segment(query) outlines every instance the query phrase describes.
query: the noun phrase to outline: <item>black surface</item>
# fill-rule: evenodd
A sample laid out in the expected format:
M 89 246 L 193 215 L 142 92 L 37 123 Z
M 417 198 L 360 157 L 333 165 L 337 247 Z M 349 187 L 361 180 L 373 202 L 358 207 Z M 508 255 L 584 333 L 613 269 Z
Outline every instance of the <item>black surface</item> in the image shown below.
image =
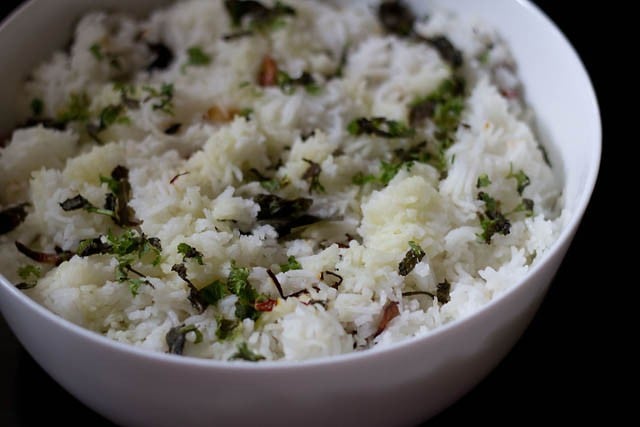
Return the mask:
M 566 2 L 550 0 L 538 0 L 537 4 L 559 25 L 577 49 L 589 71 L 597 91 L 603 116 L 604 138 L 603 160 L 598 184 L 585 218 L 541 308 L 528 330 L 503 362 L 473 391 L 429 422 L 428 426 L 448 426 L 469 423 L 508 425 L 557 422 L 577 423 L 602 421 L 620 415 L 619 408 L 610 405 L 610 398 L 617 393 L 606 380 L 612 378 L 615 367 L 607 347 L 616 350 L 606 322 L 612 322 L 610 305 L 614 292 L 609 287 L 618 285 L 608 271 L 616 255 L 607 239 L 612 225 L 610 192 L 617 175 L 624 173 L 612 148 L 618 140 L 629 144 L 638 142 L 623 135 L 622 111 L 617 96 L 626 86 L 624 71 L 619 75 L 625 56 L 620 41 L 622 24 L 618 21 L 620 12 L 598 2 L 598 9 L 586 2 Z M 64 420 L 67 425 L 107 426 L 112 425 L 75 400 L 48 377 L 22 348 L 0 316 L 0 426 L 19 427 L 40 425 L 39 417 L 43 403 L 52 404 L 57 408 L 55 419 Z M 21 2 L 4 0 L 1 4 L 9 10 Z

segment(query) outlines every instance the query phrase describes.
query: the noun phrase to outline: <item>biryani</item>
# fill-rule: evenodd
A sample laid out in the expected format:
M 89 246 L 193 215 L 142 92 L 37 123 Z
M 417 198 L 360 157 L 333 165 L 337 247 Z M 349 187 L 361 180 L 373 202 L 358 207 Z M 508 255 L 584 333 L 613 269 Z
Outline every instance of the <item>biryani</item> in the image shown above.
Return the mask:
M 434 8 L 423 16 L 403 2 L 376 2 L 193 0 L 176 3 L 143 19 L 97 11 L 79 19 L 70 48 L 55 53 L 29 75 L 17 105 L 22 120 L 0 150 L 0 271 L 24 293 L 59 316 L 116 341 L 159 352 L 222 360 L 302 360 L 385 347 L 412 337 L 423 336 L 452 321 L 466 317 L 519 282 L 554 242 L 562 226 L 562 187 L 530 125 L 531 119 L 507 44 L 485 23 Z

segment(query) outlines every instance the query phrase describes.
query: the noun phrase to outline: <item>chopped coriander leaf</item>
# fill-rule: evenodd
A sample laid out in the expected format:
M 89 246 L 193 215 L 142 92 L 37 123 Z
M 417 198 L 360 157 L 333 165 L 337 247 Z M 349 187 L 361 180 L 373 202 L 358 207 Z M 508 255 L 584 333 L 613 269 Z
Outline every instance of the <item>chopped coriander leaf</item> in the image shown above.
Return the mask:
M 529 217 L 533 216 L 534 202 L 532 199 L 526 198 L 522 198 L 522 201 L 510 212 L 512 213 L 516 213 L 521 212 L 525 213 L 526 216 Z
M 153 110 L 159 110 L 164 112 L 170 115 L 173 115 L 173 103 L 172 103 L 174 92 L 174 88 L 173 84 L 169 83 L 163 83 L 160 88 L 160 90 L 154 87 L 150 86 L 143 86 L 143 90 L 150 94 L 144 101 L 155 99 L 157 102 L 152 105 Z
M 124 110 L 124 106 L 121 104 L 116 105 L 110 105 L 104 108 L 100 113 L 100 129 L 102 130 L 116 123 L 121 123 L 126 122 L 126 116 L 121 116 Z
M 23 203 L 16 205 L 0 211 L 0 235 L 8 233 L 18 227 L 26 218 L 28 214 L 26 209 L 29 203 Z
M 514 173 L 513 169 L 513 165 L 511 163 L 510 168 L 510 173 L 505 177 L 509 179 L 511 178 L 515 179 L 517 183 L 517 191 L 519 195 L 522 195 L 525 188 L 530 185 L 530 180 L 528 176 L 524 172 L 522 169 Z
M 193 332 L 196 336 L 194 343 L 199 343 L 203 341 L 203 336 L 199 329 L 194 325 L 188 325 L 186 326 L 183 324 L 170 329 L 166 335 L 165 340 L 168 346 L 168 352 L 172 354 L 182 355 L 186 341 L 186 334 Z
M 41 115 L 43 113 L 44 107 L 44 102 L 39 98 L 33 98 L 30 104 L 30 107 L 32 115 L 36 117 Z
M 293 78 L 283 71 L 279 70 L 276 75 L 276 83 L 284 93 L 291 94 L 294 92 L 295 86 L 302 86 L 309 94 L 314 95 L 319 94 L 320 88 L 315 81 L 312 75 L 305 70 L 298 78 Z
M 377 177 L 375 175 L 371 174 L 365 174 L 361 172 L 358 172 L 357 174 L 352 177 L 352 183 L 356 185 L 360 185 L 360 186 L 377 181 Z
M 484 65 L 488 64 L 490 57 L 490 49 L 488 49 L 484 51 L 477 57 L 477 59 L 480 63 L 480 64 Z
M 412 161 L 392 163 L 381 161 L 380 163 L 378 176 L 371 174 L 363 174 L 361 171 L 352 177 L 352 182 L 357 185 L 364 185 L 370 183 L 377 183 L 386 186 L 397 174 L 403 165 L 410 169 Z
M 211 57 L 203 51 L 201 47 L 197 46 L 193 46 L 187 49 L 188 59 L 186 65 L 193 66 L 205 66 L 211 63 Z
M 477 178 L 476 187 L 477 188 L 481 188 L 489 186 L 491 183 L 491 181 L 486 173 L 481 175 Z
M 17 272 L 19 276 L 23 281 L 15 286 L 19 289 L 23 290 L 32 288 L 36 286 L 39 278 L 41 277 L 41 269 L 37 266 L 27 264 L 19 267 Z
M 411 128 L 400 122 L 394 120 L 390 120 L 382 117 L 378 117 L 368 118 L 362 117 L 353 120 L 348 124 L 347 129 L 349 133 L 356 136 L 366 134 L 379 136 L 385 138 L 403 138 L 412 137 L 415 133 L 414 129 Z
M 252 352 L 247 346 L 246 342 L 242 342 L 244 343 L 238 345 L 238 350 L 235 354 L 231 356 L 230 360 L 243 360 L 252 362 L 256 362 L 265 359 L 265 357 L 257 353 Z
M 87 94 L 83 92 L 79 94 L 75 93 L 72 93 L 66 106 L 58 115 L 58 120 L 63 123 L 67 123 L 73 121 L 78 121 L 83 122 L 89 120 L 89 108 L 90 102 Z
M 232 262 L 231 269 L 227 281 L 227 286 L 230 292 L 238 296 L 235 313 L 238 319 L 250 318 L 255 320 L 259 317 L 260 313 L 254 308 L 254 304 L 258 296 L 258 294 L 248 281 L 249 272 L 249 268 L 236 266 L 235 262 Z
M 497 233 L 505 235 L 509 235 L 511 226 L 509 221 L 500 210 L 500 203 L 486 193 L 482 191 L 478 193 L 478 200 L 485 202 L 485 208 L 484 212 L 477 212 L 483 232 L 477 235 L 483 243 L 490 244 L 493 236 Z
M 412 34 L 414 25 L 416 18 L 412 11 L 401 1 L 384 1 L 381 2 L 377 12 L 378 18 L 385 30 L 392 34 L 395 34 L 399 36 L 408 36 Z
M 273 178 L 275 179 L 269 179 L 261 180 L 260 183 L 261 187 L 265 189 L 270 192 L 276 192 L 290 184 L 290 180 L 285 176 L 279 179 Z
M 398 271 L 401 276 L 407 276 L 424 257 L 426 254 L 418 244 L 413 241 L 408 241 L 409 247 L 410 247 L 402 261 L 400 262 L 398 267 Z
M 240 323 L 236 320 L 231 320 L 224 318 L 220 316 L 216 318 L 216 322 L 218 326 L 216 332 L 216 337 L 220 340 L 224 340 L 230 338 L 233 332 Z
M 227 288 L 226 284 L 218 280 L 217 280 L 203 288 L 198 291 L 203 301 L 210 305 L 213 305 L 226 296 L 230 294 Z
M 381 173 L 378 179 L 384 185 L 386 185 L 393 179 L 400 169 L 402 165 L 401 163 L 394 164 L 381 161 L 380 165 Z
M 186 262 L 187 258 L 192 258 L 196 260 L 200 265 L 204 265 L 203 260 L 203 254 L 199 251 L 193 247 L 185 243 L 180 243 L 177 248 L 178 253 L 183 255 L 183 262 Z
M 285 264 L 281 264 L 280 267 L 282 272 L 285 272 L 293 270 L 301 270 L 302 268 L 301 264 L 298 262 L 294 256 L 289 256 L 287 261 Z
M 102 52 L 102 48 L 100 44 L 96 43 L 95 43 L 91 45 L 89 49 L 92 54 L 96 60 L 101 61 L 104 57 L 103 53 Z

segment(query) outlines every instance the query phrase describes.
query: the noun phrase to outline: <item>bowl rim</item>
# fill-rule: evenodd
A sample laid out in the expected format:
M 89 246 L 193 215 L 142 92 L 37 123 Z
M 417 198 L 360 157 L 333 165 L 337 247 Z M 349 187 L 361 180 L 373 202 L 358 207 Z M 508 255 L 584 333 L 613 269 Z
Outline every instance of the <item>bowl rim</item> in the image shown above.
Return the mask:
M 571 42 L 552 20 L 535 4 L 528 0 L 515 0 L 527 13 L 537 15 L 547 27 L 547 31 L 553 31 L 571 55 L 578 69 L 586 79 L 587 96 L 594 113 L 596 121 L 593 147 L 589 159 L 592 159 L 592 166 L 587 175 L 583 189 L 558 237 L 544 254 L 539 262 L 535 263 L 525 275 L 510 287 L 473 312 L 463 317 L 452 321 L 422 335 L 408 338 L 381 348 L 375 347 L 361 351 L 296 361 L 290 360 L 267 360 L 257 363 L 238 360 L 221 360 L 177 355 L 159 352 L 116 341 L 98 333 L 78 325 L 58 315 L 29 297 L 17 288 L 0 272 L 0 287 L 4 288 L 26 308 L 35 312 L 66 331 L 105 349 L 122 353 L 132 357 L 145 359 L 164 364 L 174 364 L 194 368 L 251 371 L 289 371 L 301 369 L 333 367 L 337 365 L 386 356 L 390 353 L 405 351 L 466 327 L 469 323 L 474 323 L 498 306 L 506 303 L 508 299 L 523 289 L 526 283 L 533 277 L 539 274 L 555 257 L 562 257 L 563 247 L 568 246 L 578 228 L 592 196 L 599 174 L 602 152 L 602 119 L 596 92 L 587 69 Z M 17 8 L 0 23 L 0 32 L 33 4 L 35 0 L 28 0 Z

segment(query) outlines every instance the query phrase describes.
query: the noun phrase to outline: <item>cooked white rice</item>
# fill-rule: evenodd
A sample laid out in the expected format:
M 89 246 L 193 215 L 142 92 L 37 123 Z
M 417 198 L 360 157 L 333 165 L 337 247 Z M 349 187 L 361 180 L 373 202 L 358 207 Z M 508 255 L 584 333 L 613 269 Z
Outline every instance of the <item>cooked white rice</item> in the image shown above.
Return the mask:
M 396 138 L 350 134 L 348 124 L 358 117 L 383 117 L 407 124 L 412 100 L 432 93 L 455 72 L 431 44 L 384 33 L 373 8 L 356 1 L 337 7 L 326 1 L 286 0 L 297 15 L 284 17 L 276 29 L 227 41 L 222 37 L 235 31 L 222 1 L 189 0 L 158 11 L 145 20 L 97 12 L 80 20 L 69 52 L 58 52 L 32 72 L 19 108 L 26 119 L 32 99 L 42 99 L 42 117 L 58 117 L 68 106 L 71 94 L 88 96 L 90 121 L 95 124 L 106 106 L 122 104 L 121 92 L 112 81 L 126 77 L 139 108 L 125 106 L 120 120 L 99 132 L 100 144 L 92 139 L 81 120 L 70 122 L 63 131 L 37 125 L 16 130 L 0 153 L 0 210 L 28 201 L 28 215 L 21 225 L 0 237 L 0 271 L 15 284 L 23 281 L 17 267 L 38 264 L 15 249 L 16 240 L 37 251 L 54 253 L 54 247 L 77 252 L 79 241 L 123 232 L 109 217 L 81 210 L 63 211 L 60 203 L 79 194 L 100 208 L 109 189 L 100 179 L 119 165 L 128 168 L 132 194 L 130 203 L 145 235 L 161 239 L 161 261 L 156 267 L 142 258 L 131 265 L 148 279 L 133 293 L 129 281 L 116 278 L 117 260 L 113 255 L 74 256 L 56 267 L 39 264 L 42 274 L 35 287 L 23 291 L 58 315 L 112 339 L 154 351 L 168 352 L 167 334 L 173 327 L 194 325 L 203 337 L 187 332 L 183 355 L 228 360 L 243 346 L 269 360 L 301 360 L 358 351 L 428 334 L 442 325 L 471 314 L 521 280 L 555 240 L 562 224 L 561 185 L 546 162 L 530 126 L 508 49 L 493 30 L 469 18 L 436 11 L 415 23 L 415 32 L 424 37 L 445 36 L 463 53 L 464 65 L 459 72 L 467 81 L 464 109 L 451 147 L 444 152 L 446 178 L 429 162 L 405 163 L 389 183 L 353 184 L 355 174 L 380 175 L 381 160 L 393 164 L 395 151 L 435 137 L 432 122 L 417 127 L 414 137 Z M 231 293 L 201 312 L 188 299 L 190 289 L 171 267 L 184 262 L 177 249 L 184 242 L 202 253 L 203 266 L 194 257 L 184 260 L 189 279 L 199 289 L 217 280 L 225 284 L 232 265 L 249 268 L 249 284 L 264 298 L 277 301 L 271 311 L 261 312 L 258 319 L 236 319 L 237 296 Z M 273 225 L 257 220 L 260 209 L 253 197 L 267 192 L 251 169 L 287 184 L 274 193 L 285 199 L 312 198 L 309 214 L 326 219 L 280 238 Z M 315 94 L 301 88 L 260 87 L 256 79 L 266 54 L 293 79 L 309 71 L 320 89 Z M 508 234 L 495 233 L 486 243 L 479 216 L 487 207 L 477 196 L 481 190 L 498 200 L 511 226 Z M 146 42 L 163 42 L 176 56 L 167 69 L 144 70 L 154 57 Z M 405 277 L 398 267 L 409 250 L 412 241 L 426 254 Z M 163 83 L 173 83 L 172 112 L 157 107 L 161 99 L 144 87 L 160 90 Z M 189 48 L 198 47 L 210 63 L 189 65 Z M 320 165 L 319 186 L 310 191 L 309 163 Z M 522 171 L 531 181 L 520 195 L 512 173 Z M 437 301 L 438 284 L 450 283 L 450 301 Z M 239 323 L 226 339 L 217 334 L 223 321 Z M 525 198 L 534 202 L 533 213 L 512 212 Z M 382 313 L 395 302 L 399 312 L 385 326 Z M 341 77 L 332 77 L 347 46 L 347 61 Z M 281 272 L 289 257 L 294 257 L 302 268 Z M 267 270 L 274 272 L 286 298 L 281 297 Z M 479 189 L 476 182 L 485 174 L 492 184 Z M 178 132 L 169 136 L 164 130 L 179 122 Z M 251 108 L 247 115 L 232 114 Z

